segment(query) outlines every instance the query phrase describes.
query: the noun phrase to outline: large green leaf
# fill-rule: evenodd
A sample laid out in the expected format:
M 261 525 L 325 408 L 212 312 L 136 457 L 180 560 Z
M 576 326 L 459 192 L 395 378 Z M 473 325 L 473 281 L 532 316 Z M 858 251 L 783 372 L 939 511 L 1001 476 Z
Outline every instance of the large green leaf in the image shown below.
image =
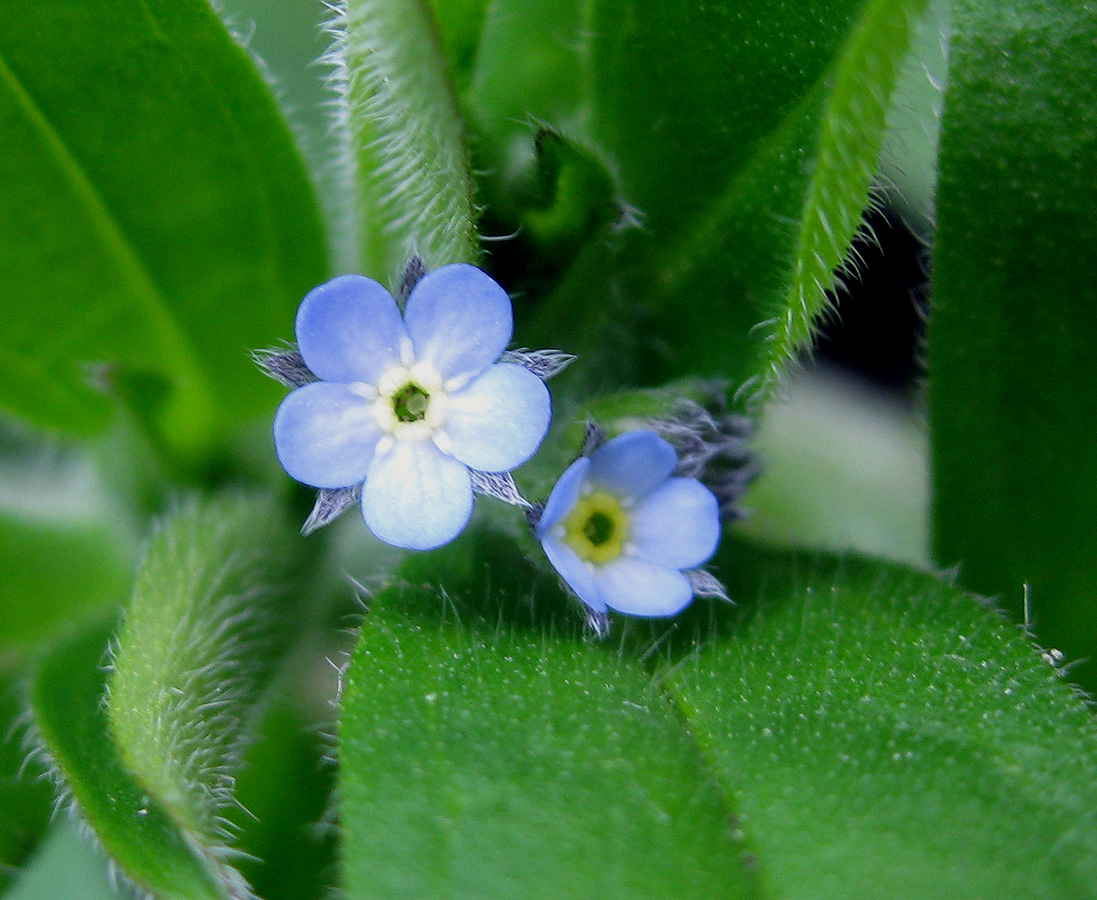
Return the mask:
M 953 39 L 942 136 L 929 360 L 936 556 L 942 565 L 960 564 L 965 585 L 997 598 L 1019 617 L 1027 590 L 1036 636 L 1074 660 L 1097 656 L 1097 369 L 1091 336 L 1097 332 L 1097 186 L 1091 174 L 1097 166 L 1097 112 L 1091 100 L 1097 68 L 1097 10 L 1086 4 L 1013 0 L 1004 4 L 963 0 L 954 5 Z M 1094 666 L 1085 663 L 1072 673 L 1091 689 L 1097 686 Z
M 344 254 L 363 272 L 384 282 L 396 283 L 411 255 L 418 255 L 429 268 L 460 261 L 474 262 L 478 255 L 463 125 L 457 110 L 449 72 L 428 0 L 344 0 L 336 6 L 341 15 L 335 26 L 336 44 L 328 58 L 335 67 L 339 132 L 345 143 L 341 163 L 347 207 L 344 239 L 354 243 Z
M 535 136 L 547 128 L 590 153 L 614 180 L 618 215 L 599 227 L 565 273 L 562 286 L 536 311 L 536 339 L 565 345 L 601 362 L 617 377 L 638 378 L 701 370 L 768 388 L 792 353 L 805 344 L 857 228 L 875 169 L 892 89 L 924 0 L 837 0 L 810 8 L 787 6 L 776 16 L 768 3 L 670 4 L 629 0 L 559 4 L 533 0 L 510 0 L 489 7 L 469 108 L 482 133 L 488 197 L 514 191 L 537 165 Z M 563 202 L 601 202 L 595 194 L 569 194 L 561 180 Z M 560 179 L 576 176 L 565 166 Z
M 743 612 L 695 610 L 667 645 L 668 686 L 726 791 L 735 793 L 768 896 L 806 898 L 1009 898 L 1097 897 L 1097 731 L 1089 709 L 1021 633 L 980 600 L 928 575 L 855 558 L 824 559 L 731 545 L 720 555 L 721 569 Z
M 272 406 L 277 391 L 250 372 L 246 349 L 271 343 L 287 332 L 296 302 L 325 272 L 323 241 L 311 187 L 273 98 L 243 50 L 236 46 L 205 0 L 64 0 L 46 4 L 6 4 L 0 36 L 0 294 L 0 405 L 53 429 L 88 430 L 104 423 L 108 406 L 88 385 L 88 364 L 109 363 L 97 376 L 123 393 L 133 393 L 131 379 L 163 385 L 152 392 L 166 394 L 160 423 L 172 443 L 185 450 L 204 445 L 222 422 Z
M 391 588 L 372 598 L 364 632 L 348 671 L 340 726 L 341 818 L 344 825 L 345 889 L 350 900 L 399 897 L 504 898 L 522 897 L 723 898 L 751 896 L 752 875 L 744 862 L 745 846 L 733 835 L 726 803 L 702 764 L 696 748 L 643 667 L 581 637 L 579 616 L 556 616 L 562 598 L 542 579 L 535 607 L 526 593 L 536 570 L 504 556 L 513 546 L 490 546 L 501 566 L 489 568 L 473 535 L 467 535 L 445 551 L 446 582 L 460 593 L 440 592 L 409 572 L 412 584 Z
M 412 562 L 402 581 L 371 598 L 363 634 L 347 674 L 340 737 L 346 892 L 354 900 L 402 896 L 499 897 L 527 896 L 848 898 L 1096 897 L 1097 889 L 1097 731 L 1086 707 L 1024 636 L 982 602 L 929 575 L 871 561 L 763 550 L 729 541 L 715 562 L 739 606 L 697 600 L 689 614 L 669 623 L 617 622 L 622 638 L 599 642 L 582 638 L 577 610 L 506 541 L 467 535 L 447 551 Z
M 121 626 L 107 653 L 107 640 L 113 628 L 90 629 L 54 649 L 43 662 L 33 681 L 32 704 L 44 751 L 56 775 L 99 841 L 126 875 L 153 895 L 174 898 L 233 898 L 249 896 L 247 885 L 233 866 L 225 813 L 233 801 L 234 776 L 249 738 L 257 706 L 287 644 L 291 610 L 286 602 L 295 540 L 269 502 L 224 498 L 186 505 L 163 522 L 151 540 Z

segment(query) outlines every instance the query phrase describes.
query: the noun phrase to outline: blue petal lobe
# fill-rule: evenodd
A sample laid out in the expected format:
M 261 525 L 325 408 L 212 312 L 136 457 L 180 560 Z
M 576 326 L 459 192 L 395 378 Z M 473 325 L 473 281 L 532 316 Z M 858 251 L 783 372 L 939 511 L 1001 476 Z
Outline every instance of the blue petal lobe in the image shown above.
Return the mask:
M 366 477 L 380 433 L 370 403 L 347 385 L 324 382 L 314 382 L 296 389 L 283 400 L 274 418 L 274 435 L 276 451 L 280 462 L 290 476 L 306 484 L 319 488 L 347 487 L 362 482 Z
M 580 457 L 568 467 L 553 487 L 538 523 L 535 536 L 542 541 L 551 528 L 569 514 L 578 501 L 581 489 L 590 466 L 590 458 Z
M 610 608 L 631 615 L 650 617 L 672 616 L 689 604 L 693 595 L 692 587 L 686 577 L 678 570 L 657 565 L 640 559 L 624 556 L 613 562 L 595 569 L 594 577 L 602 598 Z
M 671 475 L 677 465 L 677 454 L 669 443 L 650 430 L 635 430 L 623 434 L 609 441 L 591 455 L 590 479 L 625 500 L 639 500 L 655 489 Z
M 429 273 L 415 286 L 408 300 L 405 312 L 406 327 L 414 345 L 417 360 L 431 363 L 446 380 L 464 376 L 471 379 L 497 360 L 511 339 L 513 328 L 512 303 L 506 292 L 484 272 L 468 264 L 451 264 Z
M 452 444 L 452 453 L 457 459 L 478 470 L 492 472 L 507 471 L 527 461 L 537 449 L 547 431 L 551 415 L 551 403 L 548 390 L 541 379 L 524 368 L 511 364 L 497 364 L 490 367 L 465 388 L 451 395 L 445 431 Z
M 464 464 L 443 453 L 429 440 L 397 441 L 386 451 L 376 454 L 367 476 L 362 495 L 362 510 L 367 525 L 379 539 L 397 547 L 420 550 L 430 549 L 448 543 L 462 531 L 471 516 L 473 498 L 470 475 Z
M 375 385 L 384 371 L 400 363 L 400 347 L 407 334 L 396 304 L 385 288 L 374 280 L 358 275 L 342 275 L 327 282 L 310 291 L 299 308 L 296 321 L 296 333 L 299 350 L 308 368 L 322 380 L 341 383 L 364 382 Z
M 542 546 L 550 562 L 563 579 L 585 605 L 596 612 L 605 612 L 607 608 L 590 569 L 572 549 L 552 535 L 542 538 Z
M 671 478 L 642 500 L 631 513 L 629 539 L 635 548 L 636 555 L 649 562 L 677 569 L 693 568 L 706 562 L 715 551 L 720 535 L 719 508 L 714 493 L 694 478 Z

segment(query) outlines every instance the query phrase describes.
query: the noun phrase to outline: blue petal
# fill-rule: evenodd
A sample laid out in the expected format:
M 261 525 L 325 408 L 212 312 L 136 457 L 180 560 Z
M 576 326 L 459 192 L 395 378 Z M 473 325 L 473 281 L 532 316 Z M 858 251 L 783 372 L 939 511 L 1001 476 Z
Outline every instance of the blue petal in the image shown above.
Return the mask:
M 580 492 L 590 466 L 590 460 L 585 457 L 580 457 L 568 467 L 553 487 L 538 523 L 536 537 L 542 541 L 550 529 L 568 515 L 578 502 Z
M 550 535 L 542 540 L 542 545 L 548 559 L 563 579 L 585 605 L 596 612 L 605 612 L 607 608 L 590 569 L 570 547 Z
M 414 345 L 417 360 L 432 363 L 446 380 L 461 377 L 472 379 L 497 360 L 511 339 L 513 327 L 511 301 L 506 292 L 484 272 L 468 264 L 451 264 L 429 273 L 415 286 L 406 305 L 405 322 Z
M 452 457 L 443 453 L 429 440 L 398 441 L 385 452 L 376 455 L 368 473 L 362 495 L 363 516 L 370 530 L 381 540 L 398 547 L 420 550 L 430 549 L 449 542 L 461 532 L 470 518 L 473 498 L 470 478 L 467 467 Z
M 304 299 L 297 313 L 296 332 L 299 350 L 308 368 L 322 380 L 341 383 L 364 382 L 376 385 L 383 372 L 400 362 L 401 343 L 408 337 L 395 302 L 382 285 L 364 276 L 343 274 L 312 290 Z
M 693 568 L 706 562 L 714 552 L 720 537 L 719 507 L 714 493 L 694 478 L 671 478 L 641 501 L 631 514 L 629 539 L 635 548 L 636 555 L 652 563 L 677 569 Z
M 451 395 L 445 432 L 452 443 L 452 452 L 455 457 L 475 469 L 490 472 L 508 471 L 529 459 L 543 440 L 551 418 L 551 404 L 549 393 L 542 380 L 524 368 L 511 364 L 497 364 L 491 366 L 467 387 Z
M 590 479 L 623 499 L 639 500 L 664 482 L 672 473 L 677 465 L 677 454 L 669 443 L 650 430 L 635 430 L 623 434 L 606 443 L 591 455 Z
M 361 483 L 366 477 L 380 433 L 370 403 L 346 385 L 316 382 L 298 388 L 285 398 L 277 411 L 274 422 L 274 438 L 278 458 L 287 472 L 297 480 L 318 488 L 339 488 Z
M 609 607 L 626 614 L 649 617 L 662 617 L 676 614 L 689 604 L 693 595 L 692 587 L 687 579 L 680 571 L 626 556 L 604 566 L 595 569 L 595 581 L 601 596 Z

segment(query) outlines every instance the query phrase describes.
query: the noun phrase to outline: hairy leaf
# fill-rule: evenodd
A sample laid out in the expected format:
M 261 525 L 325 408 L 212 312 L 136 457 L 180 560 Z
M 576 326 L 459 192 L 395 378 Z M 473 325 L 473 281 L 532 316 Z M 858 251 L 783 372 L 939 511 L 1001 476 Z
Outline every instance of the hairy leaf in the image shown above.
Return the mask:
M 394 284 L 410 258 L 418 255 L 430 270 L 451 262 L 475 262 L 478 256 L 463 128 L 428 0 L 341 0 L 332 28 L 336 43 L 328 58 L 334 69 L 339 135 L 345 143 L 341 165 L 348 208 L 344 225 L 354 246 L 344 253 L 365 274 Z
M 105 704 L 105 665 L 108 659 L 107 644 L 113 627 L 98 627 L 58 644 L 39 666 L 32 687 L 31 699 L 42 744 L 63 796 L 90 827 L 96 839 L 126 875 L 153 895 L 191 900 L 220 900 L 247 895 L 227 888 L 226 883 L 241 886 L 232 869 L 205 854 L 203 847 L 193 844 L 167 808 L 147 791 L 127 768 L 117 744 L 112 740 Z
M 288 584 L 295 537 L 267 501 L 224 498 L 186 504 L 162 523 L 151 540 L 111 653 L 106 650 L 107 629 L 86 631 L 50 653 L 35 678 L 32 700 L 45 754 L 88 825 L 123 873 L 151 894 L 167 897 L 248 897 L 251 891 L 233 866 L 225 811 L 233 801 L 234 776 L 250 734 L 255 711 L 289 638 Z
M 49 821 L 51 793 L 47 784 L 41 780 L 42 773 L 39 767 L 27 761 L 21 739 L 25 724 L 17 671 L 0 663 L 0 896 L 25 862 L 29 854 L 34 850 Z
M 913 898 L 1092 896 L 1097 852 L 1097 731 L 1085 706 L 1023 635 L 982 602 L 929 575 L 872 561 L 762 550 L 730 540 L 712 564 L 739 605 L 697 599 L 688 615 L 667 623 L 617 618 L 609 641 L 583 639 L 578 610 L 507 541 L 467 534 L 446 552 L 409 562 L 403 581 L 372 596 L 361 640 L 348 671 L 340 734 L 341 789 L 347 893 L 350 898 L 437 895 L 454 897 L 535 896 L 847 898 L 890 896 Z
M 590 152 L 614 181 L 616 215 L 600 227 L 563 273 L 563 283 L 536 311 L 534 340 L 552 340 L 602 364 L 615 378 L 647 379 L 687 371 L 718 373 L 763 391 L 770 387 L 790 355 L 805 345 L 861 219 L 885 126 L 889 98 L 925 0 L 840 0 L 774 14 L 769 4 L 671 4 L 618 0 L 549 4 L 539 0 L 510 0 L 489 7 L 469 113 L 486 136 L 482 152 L 488 179 L 520 186 L 537 165 L 538 137 L 547 129 Z M 598 194 L 587 191 L 574 200 L 589 203 Z
M 741 608 L 694 609 L 665 646 L 667 685 L 725 790 L 735 793 L 768 896 L 807 898 L 1029 898 L 1097 896 L 1097 732 L 1090 711 L 1046 658 L 984 602 L 926 574 L 864 560 L 758 550 L 734 543 L 722 549 L 716 568 Z
M 253 414 L 271 405 L 277 393 L 249 370 L 246 348 L 268 345 L 285 332 L 297 301 L 325 272 L 323 241 L 312 189 L 272 97 L 244 51 L 234 44 L 206 0 L 62 0 L 53 3 L 9 5 L 0 37 L 0 324 L 0 404 L 34 421 L 58 430 L 87 431 L 103 424 L 109 407 L 88 381 L 126 397 L 138 393 L 177 450 L 202 448 L 227 418 Z M 135 390 L 132 380 L 157 386 L 155 391 Z
M 1097 62 L 1097 9 L 1063 0 L 1050 3 L 1020 0 L 1003 4 L 965 0 L 954 4 L 951 62 L 943 125 L 929 359 L 936 557 L 944 565 L 960 564 L 963 583 L 998 599 L 1020 619 L 1027 594 L 1036 635 L 1074 660 L 1097 656 L 1097 438 L 1097 361 L 1091 341 L 1097 327 L 1096 184 L 1090 174 L 1097 165 L 1097 111 L 1091 101 Z M 1097 687 L 1097 670 L 1087 661 L 1072 674 L 1091 690 Z
M 466 535 L 444 553 L 451 594 L 423 582 L 423 571 L 372 598 L 364 632 L 349 668 L 340 724 L 341 818 L 344 824 L 345 889 L 351 899 L 422 896 L 461 898 L 596 896 L 631 898 L 718 898 L 751 896 L 751 874 L 743 859 L 746 849 L 729 824 L 727 807 L 671 708 L 642 667 L 582 638 L 579 616 L 566 608 L 550 582 L 539 581 L 535 606 L 525 592 L 535 572 L 515 558 L 493 569 L 475 560 L 474 536 Z

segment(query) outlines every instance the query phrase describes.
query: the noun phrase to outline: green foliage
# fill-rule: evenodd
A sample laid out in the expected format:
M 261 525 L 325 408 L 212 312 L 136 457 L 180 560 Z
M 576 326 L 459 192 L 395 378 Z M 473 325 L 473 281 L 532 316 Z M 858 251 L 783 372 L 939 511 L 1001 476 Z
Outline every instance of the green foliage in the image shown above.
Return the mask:
M 186 505 L 163 522 L 149 543 L 106 668 L 106 640 L 114 629 L 92 628 L 52 650 L 39 669 L 33 683 L 32 702 L 46 757 L 93 832 L 130 879 L 158 896 L 203 898 L 248 897 L 247 885 L 231 865 L 225 814 L 233 799 L 234 780 L 257 705 L 285 649 L 291 608 L 286 602 L 294 554 L 291 536 L 270 503 L 244 499 L 223 499 Z
M 730 544 L 720 554 L 721 571 L 742 608 L 738 614 L 696 608 L 670 641 L 668 686 L 721 782 L 738 800 L 743 826 L 751 838 L 769 896 L 953 898 L 992 896 L 1020 898 L 1092 896 L 1097 868 L 1097 733 L 1089 710 L 1018 629 L 983 602 L 929 575 L 854 558 L 815 558 Z
M 223 900 L 231 895 L 225 882 L 239 882 L 230 868 L 188 841 L 188 835 L 164 805 L 147 791 L 127 768 L 117 744 L 112 740 L 105 702 L 104 664 L 111 627 L 92 628 L 56 646 L 36 671 L 31 697 L 36 725 L 59 786 L 72 801 L 112 859 L 131 879 L 159 896 L 201 900 Z
M 1097 13 L 1071 2 L 956 3 L 954 7 L 954 34 L 942 137 L 934 302 L 930 334 L 930 406 L 934 464 L 934 520 L 936 553 L 942 564 L 962 563 L 962 580 L 973 589 L 997 598 L 1018 616 L 1027 590 L 1038 639 L 1077 660 L 1097 654 L 1097 487 L 1097 362 L 1090 337 L 1097 331 L 1097 225 L 1092 214 L 1097 198 L 1092 172 L 1097 163 L 1097 115 L 1087 93 L 1097 66 Z M 1097 687 L 1097 675 L 1088 663 L 1076 673 L 1090 689 Z
M 40 763 L 125 884 L 162 900 L 322 900 L 336 885 L 352 900 L 396 897 L 819 898 L 1097 898 L 1097 725 L 1070 680 L 1097 683 L 1075 660 L 1097 651 L 1094 309 L 1097 16 L 1064 0 L 829 0 L 815 4 L 666 0 L 344 0 L 325 37 L 321 0 L 284 10 L 275 0 L 224 0 L 223 22 L 204 0 L 64 0 L 8 5 L 0 35 L 0 409 L 21 421 L 0 427 L 0 729 L 14 738 L 0 747 L 0 892 L 8 898 L 112 896 L 101 865 L 66 820 L 51 827 Z M 292 339 L 295 305 L 328 271 L 313 181 L 324 189 L 340 265 L 394 284 L 414 252 L 430 267 L 479 260 L 515 297 L 517 343 L 580 354 L 553 387 L 553 431 L 514 479 L 530 502 L 543 501 L 582 445 L 588 417 L 612 434 L 704 408 L 723 417 L 768 402 L 755 444 L 768 464 L 710 566 L 735 603 L 700 598 L 673 621 L 612 618 L 609 639 L 596 640 L 516 508 L 483 496 L 467 532 L 446 548 L 409 556 L 368 536 L 356 511 L 305 540 L 284 523 L 308 517 L 313 492 L 287 489 L 271 445 L 269 418 L 280 392 L 249 365 L 246 353 Z M 790 360 L 807 349 L 837 281 L 857 274 L 849 247 L 882 170 L 897 179 L 934 250 L 928 439 L 915 416 L 818 374 L 785 382 Z M 303 163 L 277 102 L 310 134 Z M 938 172 L 934 111 L 944 106 L 935 233 L 931 211 Z M 327 69 L 302 62 L 334 37 Z M 325 90 L 336 119 L 331 134 L 319 129 Z M 1029 590 L 1034 635 L 1019 606 Z
M 347 227 L 356 233 L 359 270 L 384 282 L 397 281 L 409 256 L 419 255 L 429 268 L 456 261 L 474 262 L 477 258 L 470 180 L 463 142 L 463 125 L 457 112 L 438 35 L 426 0 L 345 0 L 341 17 L 336 23 L 336 44 L 330 57 L 339 89 L 338 121 L 347 143 L 343 160 L 346 196 L 351 205 Z
M 739 606 L 700 601 L 677 624 L 634 627 L 605 644 L 584 639 L 564 594 L 520 559 L 520 549 L 505 539 L 464 538 L 428 564 L 414 559 L 403 572 L 406 580 L 375 595 L 347 679 L 340 733 L 347 892 L 353 898 L 408 896 L 833 897 L 1089 896 L 1097 858 L 1097 732 L 1086 709 L 1021 633 L 984 604 L 929 575 L 853 558 L 815 557 L 729 542 L 716 562 Z M 992 830 L 981 824 L 1004 816 Z
M 73 820 L 60 820 L 52 830 L 30 867 L 24 872 L 17 886 L 4 896 L 6 900 L 119 900 L 119 892 L 112 886 L 105 859 L 79 834 L 79 827 Z
M 699 371 L 768 392 L 789 357 L 804 346 L 860 221 L 880 147 L 891 89 L 910 43 L 914 19 L 926 5 L 920 0 L 861 3 L 835 1 L 816 9 L 785 9 L 776 17 L 767 4 L 552 3 L 518 0 L 489 7 L 468 114 L 480 126 L 486 197 L 510 194 L 536 169 L 536 128 L 547 128 L 590 151 L 614 177 L 617 213 L 567 267 L 558 287 L 538 306 L 533 324 L 537 338 L 579 350 L 591 371 L 601 363 L 615 379 L 641 379 Z
M 0 741 L 0 809 L 4 814 L 0 821 L 0 892 L 11 881 L 12 876 L 34 848 L 38 836 L 48 821 L 52 793 L 47 784 L 36 778 L 40 773 L 36 767 L 26 767 L 25 751 L 19 739 L 22 712 L 19 685 L 7 667 L 0 669 L 0 727 L 3 731 L 4 739 Z
M 322 237 L 310 186 L 271 96 L 242 50 L 234 45 L 205 0 L 99 0 L 28 5 L 6 11 L 0 46 L 0 273 L 7 299 L 0 307 L 4 344 L 0 359 L 0 405 L 50 429 L 85 432 L 103 426 L 110 410 L 101 393 L 142 394 L 170 446 L 190 454 L 205 448 L 229 419 L 270 409 L 274 392 L 250 376 L 246 350 L 273 342 L 286 331 L 300 297 L 325 271 Z M 89 388 L 90 366 L 99 390 Z
M 391 587 L 372 599 L 364 632 L 348 671 L 340 727 L 340 815 L 344 825 L 345 887 L 349 898 L 566 896 L 727 898 L 751 896 L 751 875 L 744 861 L 747 848 L 730 833 L 726 804 L 691 740 L 643 667 L 617 657 L 617 649 L 584 640 L 578 618 L 552 584 L 520 561 L 514 544 L 465 536 L 427 568 L 414 560 L 408 584 Z M 447 571 L 445 593 L 425 579 L 436 571 Z

